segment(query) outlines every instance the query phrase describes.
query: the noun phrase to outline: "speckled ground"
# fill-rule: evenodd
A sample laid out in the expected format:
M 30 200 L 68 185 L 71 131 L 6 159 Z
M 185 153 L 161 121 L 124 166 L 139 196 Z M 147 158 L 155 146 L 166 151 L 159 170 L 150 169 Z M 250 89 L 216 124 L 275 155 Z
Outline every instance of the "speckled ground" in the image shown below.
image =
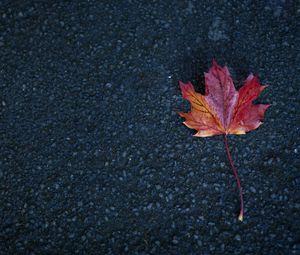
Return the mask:
M 1 0 L 0 5 L 0 198 L 0 254 L 261 254 L 300 254 L 300 233 L 299 110 L 300 104 L 299 83 L 299 30 L 300 6 L 298 1 L 247 1 L 57 1 Z M 228 65 L 238 88 L 250 72 L 258 74 L 262 82 L 270 85 L 258 101 L 272 104 L 266 115 L 265 122 L 260 128 L 243 136 L 230 136 L 230 148 L 245 191 L 245 220 L 241 223 L 237 221 L 239 205 L 235 182 L 227 160 L 221 136 L 204 139 L 192 137 L 193 132 L 182 125 L 176 111 L 189 108 L 181 97 L 177 80 L 192 80 L 200 91 L 203 84 L 203 72 L 207 70 L 213 57 L 220 63 Z

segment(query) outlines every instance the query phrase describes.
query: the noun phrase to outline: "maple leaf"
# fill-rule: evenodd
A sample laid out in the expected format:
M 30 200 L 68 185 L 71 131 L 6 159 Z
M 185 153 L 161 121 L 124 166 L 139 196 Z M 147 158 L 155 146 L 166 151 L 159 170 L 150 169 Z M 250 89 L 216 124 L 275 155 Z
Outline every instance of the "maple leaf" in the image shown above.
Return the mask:
M 262 123 L 265 111 L 271 105 L 265 104 L 254 105 L 253 102 L 267 86 L 261 86 L 256 76 L 249 75 L 244 84 L 237 92 L 235 88 L 227 66 L 222 68 L 213 60 L 213 64 L 208 73 L 205 73 L 205 95 L 196 92 L 193 86 L 190 82 L 187 83 L 179 82 L 183 97 L 191 103 L 191 111 L 187 113 L 179 112 L 180 116 L 185 118 L 184 124 L 190 128 L 198 131 L 194 136 L 201 137 L 205 137 L 223 134 L 228 158 L 231 164 L 240 192 L 241 208 L 239 220 L 243 220 L 243 196 L 239 178 L 233 164 L 228 146 L 227 134 L 244 134 L 259 127 Z
M 184 123 L 187 127 L 194 129 L 198 131 L 194 136 L 204 137 L 222 134 L 244 134 L 249 131 L 256 129 L 261 125 L 265 110 L 269 107 L 269 105 L 263 104 L 253 105 L 252 103 L 267 86 L 261 86 L 257 78 L 251 74 L 237 93 L 227 67 L 222 68 L 213 60 L 213 64 L 208 73 L 205 73 L 205 95 L 196 92 L 193 86 L 189 81 L 186 85 L 180 81 L 180 87 L 184 98 L 190 101 L 191 105 L 191 111 L 187 113 L 180 112 L 179 114 L 186 119 Z

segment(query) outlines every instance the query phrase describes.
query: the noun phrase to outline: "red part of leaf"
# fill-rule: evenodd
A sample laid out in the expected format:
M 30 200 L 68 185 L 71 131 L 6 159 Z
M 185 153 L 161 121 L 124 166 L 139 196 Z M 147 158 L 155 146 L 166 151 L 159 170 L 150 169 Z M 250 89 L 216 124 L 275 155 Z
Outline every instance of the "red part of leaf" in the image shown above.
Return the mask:
M 213 65 L 210 69 L 208 73 L 205 73 L 206 96 L 205 97 L 207 101 L 211 108 L 215 111 L 223 126 L 225 130 L 229 127 L 233 112 L 234 108 L 238 98 L 238 94 L 236 91 L 228 69 L 226 66 L 222 68 L 213 60 Z

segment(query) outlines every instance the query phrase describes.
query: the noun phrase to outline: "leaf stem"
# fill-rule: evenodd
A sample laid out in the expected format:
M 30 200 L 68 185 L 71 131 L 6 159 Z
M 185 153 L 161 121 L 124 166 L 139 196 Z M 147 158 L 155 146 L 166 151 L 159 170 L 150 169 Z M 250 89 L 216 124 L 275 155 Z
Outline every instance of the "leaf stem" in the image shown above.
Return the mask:
M 244 210 L 243 193 L 239 177 L 233 163 L 233 160 L 232 160 L 228 144 L 227 134 L 225 134 L 224 137 L 224 143 L 226 148 L 227 156 L 232 168 L 237 184 L 239 190 L 240 202 L 240 213 L 238 219 L 241 221 L 243 221 Z

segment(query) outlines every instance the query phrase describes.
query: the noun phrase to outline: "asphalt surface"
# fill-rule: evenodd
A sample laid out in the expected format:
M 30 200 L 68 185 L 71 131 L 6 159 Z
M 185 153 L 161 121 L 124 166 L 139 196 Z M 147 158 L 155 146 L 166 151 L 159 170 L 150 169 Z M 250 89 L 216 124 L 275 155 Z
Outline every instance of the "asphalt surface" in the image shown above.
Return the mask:
M 230 1 L 58 1 L 1 0 L 0 5 L 0 248 L 0 254 L 224 254 L 300 254 L 300 227 L 299 114 L 300 100 L 299 51 L 300 3 L 292 0 Z M 209 138 L 194 138 L 192 129 L 186 129 L 176 111 L 188 109 L 188 103 L 182 99 L 178 86 L 178 80 L 193 81 L 199 91 L 203 90 L 203 72 L 208 70 L 213 58 L 223 65 L 228 65 L 238 88 L 250 72 L 259 75 L 262 83 L 270 85 L 257 102 L 273 104 L 266 113 L 264 125 L 244 136 L 229 136 L 230 147 L 245 193 L 245 220 L 238 223 L 239 200 L 235 181 L 230 168 L 221 136 Z

